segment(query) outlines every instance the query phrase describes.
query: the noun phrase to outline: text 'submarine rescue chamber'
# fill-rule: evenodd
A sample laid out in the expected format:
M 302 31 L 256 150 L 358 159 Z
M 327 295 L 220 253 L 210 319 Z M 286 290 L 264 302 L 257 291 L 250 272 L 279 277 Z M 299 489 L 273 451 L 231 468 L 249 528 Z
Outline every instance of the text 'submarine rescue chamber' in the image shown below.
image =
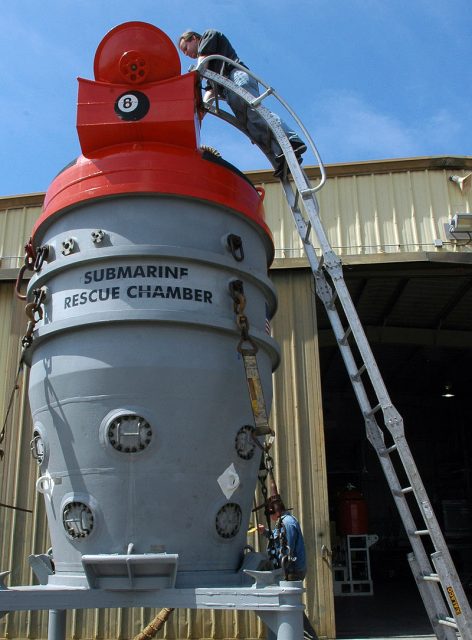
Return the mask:
M 238 346 L 240 338 L 231 292 L 235 283 L 244 293 L 251 340 L 257 347 L 257 360 L 267 406 L 271 401 L 271 375 L 278 362 L 278 348 L 266 329 L 277 302 L 266 270 L 273 257 L 272 238 L 264 222 L 263 195 L 240 172 L 210 151 L 198 148 L 200 86 L 195 71 L 181 76 L 177 49 L 163 32 L 147 23 L 130 22 L 113 29 L 100 43 L 94 60 L 95 81 L 79 79 L 78 132 L 83 155 L 64 169 L 53 181 L 47 193 L 43 213 L 33 231 L 32 247 L 48 256 L 29 284 L 29 301 L 42 292 L 43 317 L 37 324 L 31 350 L 30 400 L 34 423 L 33 452 L 41 468 L 37 488 L 44 496 L 50 530 L 55 573 L 49 576 L 49 584 L 118 586 L 125 575 L 133 588 L 233 584 L 239 575 L 260 460 L 247 382 Z

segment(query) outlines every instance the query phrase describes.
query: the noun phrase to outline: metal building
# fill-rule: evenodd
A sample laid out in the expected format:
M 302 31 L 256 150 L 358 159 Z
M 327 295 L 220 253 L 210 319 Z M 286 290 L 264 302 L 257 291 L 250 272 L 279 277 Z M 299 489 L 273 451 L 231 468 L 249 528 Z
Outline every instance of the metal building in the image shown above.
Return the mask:
M 472 576 L 472 440 L 468 426 L 468 368 L 472 360 L 471 308 L 472 304 L 472 224 L 465 215 L 471 212 L 470 180 L 472 157 L 436 157 L 327 165 L 328 182 L 320 194 L 320 212 L 332 246 L 342 255 L 345 277 L 389 391 L 404 419 L 408 440 L 466 587 Z M 264 187 L 267 222 L 275 238 L 276 258 L 270 274 L 279 294 L 279 310 L 271 328 L 281 348 L 282 362 L 274 377 L 274 404 L 271 422 L 276 432 L 275 467 L 280 489 L 304 527 L 309 563 L 306 600 L 308 613 L 321 638 L 336 638 L 335 601 L 337 614 L 352 601 L 348 594 L 337 595 L 336 567 L 339 563 L 340 534 L 337 510 L 340 494 L 349 483 L 362 491 L 367 507 L 369 534 L 379 536 L 370 553 L 373 590 L 390 588 L 393 598 L 402 580 L 410 580 L 405 537 L 378 464 L 363 433 L 363 423 L 323 310 L 315 299 L 312 277 L 278 181 L 267 171 L 246 173 L 255 184 Z M 23 378 L 14 399 L 2 447 L 5 453 L 1 463 L 1 570 L 12 570 L 11 584 L 25 584 L 33 580 L 26 556 L 49 548 L 43 507 L 34 489 L 38 471 L 30 453 L 31 425 Z M 43 194 L 0 198 L 0 310 L 2 331 L 0 341 L 3 369 L 0 409 L 4 417 L 17 373 L 20 339 L 27 327 L 22 303 L 15 298 L 14 284 L 23 255 L 23 247 L 40 212 Z M 253 615 L 228 612 L 197 612 L 180 610 L 164 628 L 166 638 L 258 638 L 264 633 Z M 137 634 L 155 613 L 150 610 L 71 611 L 67 635 L 76 638 L 130 638 Z M 11 614 L 0 620 L 0 638 L 38 638 L 47 636 L 47 613 Z M 248 543 L 257 547 L 254 534 L 248 534 Z M 451 220 L 460 224 L 451 232 Z

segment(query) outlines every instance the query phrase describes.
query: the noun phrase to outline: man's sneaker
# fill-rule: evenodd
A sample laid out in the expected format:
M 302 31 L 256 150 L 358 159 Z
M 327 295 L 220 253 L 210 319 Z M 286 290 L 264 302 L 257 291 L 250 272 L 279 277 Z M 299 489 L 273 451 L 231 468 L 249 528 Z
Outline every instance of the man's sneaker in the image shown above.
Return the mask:
M 285 158 L 283 154 L 281 154 L 281 155 L 277 157 L 277 164 L 275 168 L 275 170 L 273 174 L 274 177 L 282 177 L 284 173 L 284 171 L 288 171 L 288 167 L 286 163 Z
M 307 147 L 303 141 L 299 140 L 290 140 L 291 145 L 293 150 L 295 154 L 298 159 L 306 152 L 307 148 Z M 276 160 L 278 161 L 283 159 L 285 154 L 281 153 L 276 156 Z
M 297 157 L 298 158 L 303 155 L 306 151 L 307 150 L 307 146 L 300 140 L 296 140 L 294 141 L 290 141 L 294 152 Z
M 277 163 L 273 176 L 276 177 L 282 177 L 285 171 L 289 172 L 289 169 L 284 156 L 282 155 L 278 157 Z M 303 161 L 303 159 L 300 155 L 296 155 L 299 165 L 301 165 Z

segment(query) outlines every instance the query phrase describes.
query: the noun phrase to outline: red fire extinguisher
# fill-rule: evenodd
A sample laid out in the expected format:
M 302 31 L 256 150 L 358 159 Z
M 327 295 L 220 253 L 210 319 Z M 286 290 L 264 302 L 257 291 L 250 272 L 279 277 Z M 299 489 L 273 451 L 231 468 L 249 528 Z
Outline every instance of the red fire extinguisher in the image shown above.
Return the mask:
M 338 533 L 341 535 L 364 535 L 368 533 L 368 528 L 367 505 L 363 495 L 353 484 L 348 484 L 344 490 L 339 493 L 338 500 Z

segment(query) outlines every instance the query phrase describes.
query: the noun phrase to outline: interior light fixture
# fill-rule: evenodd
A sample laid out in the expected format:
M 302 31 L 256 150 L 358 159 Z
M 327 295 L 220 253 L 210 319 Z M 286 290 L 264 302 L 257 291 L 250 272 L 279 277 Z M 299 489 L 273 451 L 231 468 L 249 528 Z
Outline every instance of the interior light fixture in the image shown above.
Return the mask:
M 452 386 L 451 384 L 445 384 L 444 387 L 443 391 L 441 395 L 444 398 L 450 398 L 455 397 L 455 394 L 453 393 Z

